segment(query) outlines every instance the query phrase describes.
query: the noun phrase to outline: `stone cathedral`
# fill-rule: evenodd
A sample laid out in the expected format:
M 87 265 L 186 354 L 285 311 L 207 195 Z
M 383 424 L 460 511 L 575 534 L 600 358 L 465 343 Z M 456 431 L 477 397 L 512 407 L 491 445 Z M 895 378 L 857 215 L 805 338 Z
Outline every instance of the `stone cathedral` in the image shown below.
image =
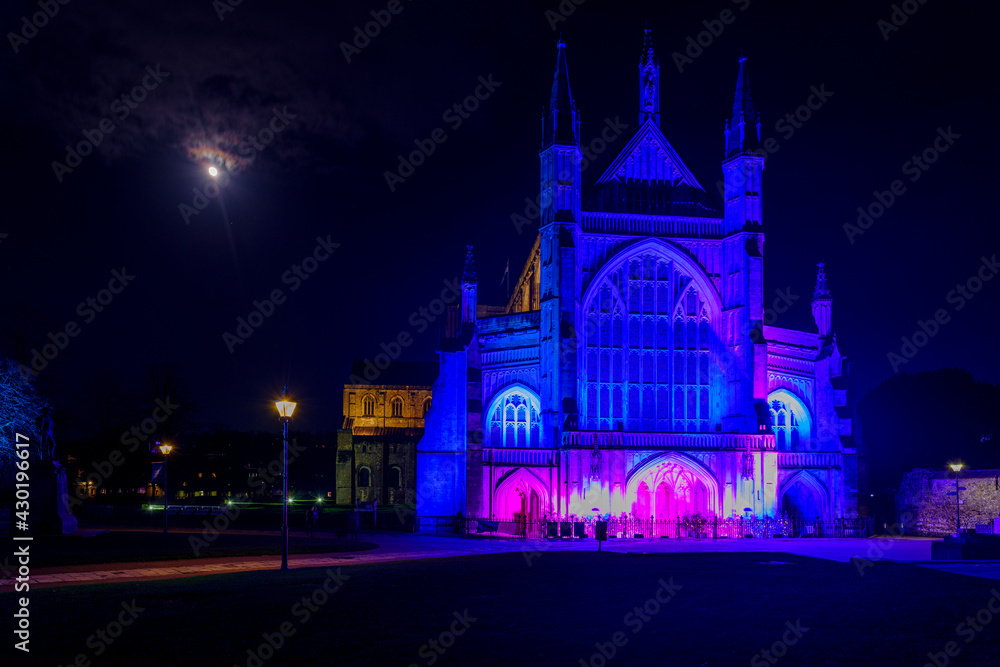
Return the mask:
M 724 127 L 724 202 L 720 205 L 693 176 L 660 128 L 660 69 L 647 31 L 639 67 L 639 128 L 592 186 L 581 182 L 580 122 L 569 83 L 565 43 L 560 41 L 540 152 L 541 230 L 506 307 L 480 306 L 471 251 L 466 259 L 461 300 L 441 338 L 434 401 L 417 448 L 417 512 L 422 516 L 464 515 L 504 519 L 519 515 L 534 519 L 604 514 L 664 518 L 787 514 L 801 519 L 857 517 L 863 477 L 846 361 L 832 328 L 832 300 L 821 263 L 811 306 L 816 330 L 798 331 L 765 324 L 763 181 L 765 158 L 745 57 L 739 60 L 733 109 Z

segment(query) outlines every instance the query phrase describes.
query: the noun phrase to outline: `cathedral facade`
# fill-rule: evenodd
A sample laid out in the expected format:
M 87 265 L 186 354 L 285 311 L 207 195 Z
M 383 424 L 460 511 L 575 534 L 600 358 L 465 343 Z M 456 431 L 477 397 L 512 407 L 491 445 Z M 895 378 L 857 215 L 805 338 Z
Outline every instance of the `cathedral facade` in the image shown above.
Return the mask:
M 602 514 L 663 518 L 786 514 L 805 519 L 859 516 L 859 492 L 865 489 L 845 360 L 832 329 L 832 301 L 821 264 L 812 303 L 815 331 L 796 331 L 767 324 L 764 302 L 763 148 L 745 58 L 740 58 L 732 113 L 724 128 L 724 201 L 720 206 L 691 173 L 660 129 L 659 66 L 647 31 L 639 68 L 640 126 L 626 146 L 589 189 L 581 181 L 580 125 L 569 84 L 565 45 L 561 40 L 540 153 L 541 231 L 505 308 L 479 305 L 471 248 L 462 280 L 462 299 L 442 337 L 434 398 L 417 451 L 417 512 L 422 516 L 462 514 L 501 519 L 521 515 L 534 519 Z

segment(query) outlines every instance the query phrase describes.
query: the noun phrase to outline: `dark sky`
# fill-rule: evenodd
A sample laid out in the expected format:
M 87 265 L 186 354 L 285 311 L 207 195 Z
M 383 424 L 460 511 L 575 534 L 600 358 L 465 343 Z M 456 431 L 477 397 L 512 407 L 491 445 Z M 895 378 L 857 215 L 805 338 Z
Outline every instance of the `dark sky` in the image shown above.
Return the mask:
M 219 19 L 216 2 L 70 2 L 14 52 L 9 34 L 0 61 L 4 212 L 0 223 L 1 317 L 7 329 L 20 320 L 39 323 L 34 348 L 72 321 L 81 329 L 40 375 L 41 386 L 64 411 L 78 413 L 99 374 L 111 370 L 133 385 L 151 364 L 177 363 L 201 408 L 198 421 L 245 429 L 276 428 L 271 397 L 287 381 L 301 402 L 296 426 L 313 431 L 338 427 L 343 382 L 354 356 L 371 357 L 404 330 L 414 338 L 403 359 L 433 359 L 437 324 L 419 333 L 409 315 L 432 302 L 461 267 L 466 242 L 477 246 L 481 304 L 506 301 L 500 279 L 508 257 L 515 275 L 534 241 L 536 226 L 517 232 L 511 220 L 537 192 L 541 110 L 548 97 L 559 30 L 566 38 L 570 78 L 588 143 L 613 118 L 637 128 L 637 68 L 644 21 L 650 23 L 662 68 L 662 128 L 697 176 L 714 193 L 740 53 L 749 57 L 753 94 L 764 130 L 781 148 L 768 158 L 765 176 L 765 302 L 787 288 L 798 298 L 776 326 L 811 327 L 809 304 L 817 261 L 826 260 L 834 300 L 834 325 L 862 391 L 894 372 L 886 357 L 941 307 L 950 318 L 901 371 L 964 366 L 979 380 L 1000 382 L 996 332 L 1000 279 L 989 282 L 959 310 L 945 296 L 1000 250 L 995 204 L 997 169 L 996 8 L 992 3 L 911 3 L 918 10 L 885 39 L 877 21 L 890 19 L 891 2 L 836 4 L 759 2 L 633 3 L 587 0 L 552 27 L 560 3 L 408 2 L 348 64 L 341 45 L 388 3 L 244 1 Z M 179 211 L 207 182 L 208 159 L 240 172 L 188 225 Z M 448 138 L 392 193 L 383 173 L 440 127 Z M 288 298 L 231 354 L 222 337 L 276 288 Z M 907 188 L 873 225 L 850 243 L 843 227 L 898 178 Z M 316 248 L 318 236 L 341 244 L 295 292 L 281 277 Z M 670 54 L 682 50 L 728 8 L 735 18 L 680 73 Z M 106 119 L 114 128 L 60 183 L 52 167 Z M 136 278 L 90 321 L 76 309 L 123 268 Z M 457 128 L 442 115 L 490 76 L 501 85 Z M 237 146 L 286 109 L 295 118 L 250 161 Z M 959 136 L 915 182 L 903 164 L 932 145 L 941 128 Z M 808 101 L 813 86 L 831 94 L 794 133 L 776 122 Z M 0 11 L 4 32 L 22 32 L 22 17 L 39 11 L 35 2 L 15 0 Z M 145 80 L 150 89 L 130 109 L 119 99 Z M 615 154 L 609 149 L 584 176 L 592 182 Z M 170 74 L 156 84 L 146 67 Z

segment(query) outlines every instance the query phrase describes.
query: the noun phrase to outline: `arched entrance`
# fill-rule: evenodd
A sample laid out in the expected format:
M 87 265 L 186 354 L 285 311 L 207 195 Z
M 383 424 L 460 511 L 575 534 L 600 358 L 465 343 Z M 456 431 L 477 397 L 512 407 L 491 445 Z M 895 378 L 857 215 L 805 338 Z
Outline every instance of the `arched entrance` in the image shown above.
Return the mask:
M 650 458 L 640 464 L 629 474 L 625 492 L 625 511 L 641 518 L 670 519 L 698 514 L 707 517 L 719 514 L 721 508 L 717 483 L 713 474 L 695 459 L 675 452 L 668 452 Z
M 524 517 L 531 521 L 540 520 L 544 516 L 550 505 L 548 492 L 542 480 L 525 468 L 518 468 L 504 476 L 498 484 L 494 496 L 492 507 L 493 516 L 498 519 L 512 519 L 519 516 Z
M 828 495 L 824 486 L 812 474 L 800 472 L 786 482 L 782 489 L 781 504 L 781 510 L 792 520 L 811 520 L 827 518 Z

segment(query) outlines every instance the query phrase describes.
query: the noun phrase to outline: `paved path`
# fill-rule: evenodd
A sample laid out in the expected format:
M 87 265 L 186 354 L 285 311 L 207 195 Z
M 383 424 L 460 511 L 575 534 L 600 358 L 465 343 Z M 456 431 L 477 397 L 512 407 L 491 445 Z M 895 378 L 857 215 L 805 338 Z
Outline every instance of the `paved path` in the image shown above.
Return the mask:
M 611 540 L 602 545 L 604 551 L 623 553 L 692 553 L 778 552 L 848 562 L 853 557 L 915 562 L 930 560 L 931 539 L 922 538 L 820 539 L 798 538 L 714 540 L 704 539 L 669 540 L 665 539 Z M 376 550 L 319 555 L 311 554 L 290 556 L 290 568 L 333 567 L 430 558 L 455 557 L 510 552 L 524 552 L 528 558 L 532 552 L 559 551 L 595 551 L 598 545 L 594 540 L 559 540 L 474 539 L 446 536 L 390 534 L 368 534 L 361 537 L 379 544 Z M 33 588 L 84 584 L 177 578 L 280 568 L 280 556 L 260 556 L 159 562 L 83 565 L 34 569 L 29 582 Z M 975 570 L 963 564 L 950 569 L 944 566 L 938 568 L 957 573 L 1000 578 L 1000 564 Z M 0 579 L 0 593 L 13 590 L 14 579 Z

